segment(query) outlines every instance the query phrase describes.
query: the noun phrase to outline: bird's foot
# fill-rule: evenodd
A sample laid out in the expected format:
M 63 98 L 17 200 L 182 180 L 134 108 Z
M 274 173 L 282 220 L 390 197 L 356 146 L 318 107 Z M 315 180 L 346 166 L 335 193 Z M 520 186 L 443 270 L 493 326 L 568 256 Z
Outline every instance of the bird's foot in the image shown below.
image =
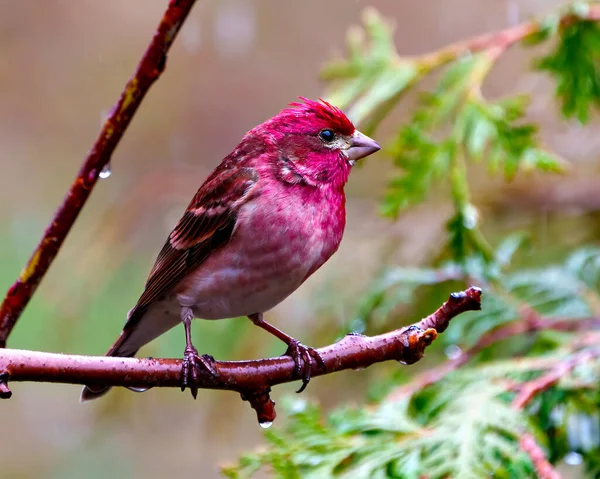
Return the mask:
M 213 377 L 218 377 L 219 373 L 216 367 L 214 358 L 209 355 L 199 355 L 197 350 L 194 346 L 186 347 L 184 353 L 182 371 L 182 378 L 181 391 L 184 391 L 186 387 L 189 387 L 192 395 L 196 399 L 198 390 L 197 383 L 199 374 L 207 373 Z
M 302 379 L 302 385 L 297 393 L 303 392 L 307 386 L 311 378 L 311 372 L 313 361 L 326 373 L 326 366 L 320 354 L 313 348 L 305 346 L 297 340 L 293 339 L 290 343 L 285 354 L 292 357 L 295 364 L 294 375 Z

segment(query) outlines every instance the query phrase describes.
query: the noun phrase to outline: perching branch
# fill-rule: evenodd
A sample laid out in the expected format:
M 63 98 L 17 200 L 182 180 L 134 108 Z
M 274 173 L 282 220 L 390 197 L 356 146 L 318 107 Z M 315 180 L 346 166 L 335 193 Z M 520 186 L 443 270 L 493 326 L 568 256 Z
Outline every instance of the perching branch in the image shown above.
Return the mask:
M 103 168 L 109 164 L 111 156 L 147 92 L 164 70 L 168 51 L 196 0 L 171 0 L 152 40 L 134 73 L 127 83 L 117 102 L 103 125 L 98 137 L 64 199 L 47 228 L 41 240 L 17 280 L 9 289 L 0 308 L 0 347 L 5 347 L 7 339 L 13 328 L 57 254 L 71 228 L 89 196 Z
M 4 381 L 0 381 L 8 391 L 7 381 L 25 381 L 120 386 L 141 388 L 162 387 L 179 387 L 181 383 L 182 360 L 172 359 L 147 359 L 79 356 L 20 350 L 2 349 L 0 353 L 0 371 L 6 371 Z M 425 348 L 442 332 L 446 329 L 451 319 L 464 312 L 481 309 L 481 289 L 472 287 L 462 292 L 453 294 L 439 309 L 419 322 L 381 335 L 370 337 L 358 334 L 348 334 L 337 342 L 318 350 L 326 365 L 326 373 L 315 364 L 310 375 L 314 377 L 347 369 L 365 368 L 375 363 L 394 359 L 404 364 L 413 364 L 423 357 Z M 294 373 L 295 364 L 291 357 L 282 357 L 245 361 L 216 361 L 216 367 L 219 377 L 200 373 L 196 386 L 200 389 L 217 389 L 237 391 L 256 409 L 259 421 L 263 424 L 272 422 L 275 416 L 274 405 L 269 396 L 270 387 L 298 379 Z

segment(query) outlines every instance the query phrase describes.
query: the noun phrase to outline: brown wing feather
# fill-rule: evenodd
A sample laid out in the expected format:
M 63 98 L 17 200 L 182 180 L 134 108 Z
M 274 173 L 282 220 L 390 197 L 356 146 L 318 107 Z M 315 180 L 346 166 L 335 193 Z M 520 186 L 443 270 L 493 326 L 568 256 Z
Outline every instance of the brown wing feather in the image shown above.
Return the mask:
M 148 306 L 164 297 L 190 272 L 203 262 L 211 252 L 227 243 L 230 239 L 236 222 L 239 207 L 251 197 L 251 192 L 259 178 L 257 172 L 250 168 L 235 168 L 223 171 L 221 175 L 213 175 L 198 191 L 192 200 L 183 216 L 177 224 L 159 254 L 146 283 L 145 289 L 131 313 L 124 328 L 129 328 L 139 321 Z
M 256 172 L 249 168 L 239 168 L 241 169 L 227 170 L 210 180 L 200 189 L 192 200 L 185 213 L 171 234 L 170 239 L 172 246 L 178 249 L 184 249 L 189 248 L 203 241 L 213 234 L 215 230 L 221 226 L 224 219 L 235 209 L 238 202 L 244 199 L 250 187 L 256 183 L 258 176 Z

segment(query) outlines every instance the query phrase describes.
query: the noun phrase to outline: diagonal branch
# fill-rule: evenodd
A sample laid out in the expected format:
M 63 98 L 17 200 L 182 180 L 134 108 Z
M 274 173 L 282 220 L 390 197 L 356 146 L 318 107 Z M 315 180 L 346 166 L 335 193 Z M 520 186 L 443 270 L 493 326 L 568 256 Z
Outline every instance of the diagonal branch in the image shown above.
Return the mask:
M 414 58 L 425 68 L 439 67 L 446 64 L 467 53 L 488 52 L 495 60 L 512 46 L 540 32 L 544 27 L 543 22 L 538 20 L 528 20 L 524 22 L 498 31 L 486 33 L 461 40 L 448 45 L 442 48 Z M 600 21 L 600 5 L 588 3 L 586 12 L 581 12 L 581 18 L 591 21 Z M 577 20 L 572 11 L 564 11 L 559 20 L 560 26 L 565 27 Z
M 57 254 L 71 228 L 89 196 L 103 168 L 109 164 L 111 156 L 147 92 L 164 70 L 168 51 L 196 0 L 171 0 L 152 40 L 134 73 L 127 83 L 120 97 L 103 125 L 98 137 L 64 199 L 48 226 L 41 240 L 17 280 L 9 289 L 0 308 L 0 347 L 5 347 L 7 339 L 13 328 Z
M 517 385 L 515 388 L 518 392 L 511 405 L 516 409 L 523 409 L 539 394 L 551 388 L 578 366 L 600 356 L 600 349 L 595 348 L 585 349 L 569 357 L 565 360 L 560 361 L 548 372 L 530 381 Z
M 521 437 L 519 443 L 521 450 L 525 452 L 529 457 L 534 467 L 539 479 L 560 479 L 560 475 L 547 460 L 543 451 L 532 435 L 528 433 L 524 433 Z
M 5 371 L 4 377 L 0 376 L 0 383 L 9 394 L 7 381 L 24 381 L 120 386 L 139 388 L 162 387 L 180 387 L 181 381 L 182 361 L 174 359 L 95 357 L 68 355 L 21 350 L 1 349 L 0 354 L 0 371 Z M 344 370 L 365 368 L 375 363 L 394 359 L 404 364 L 413 364 L 423 357 L 425 348 L 447 327 L 451 319 L 464 312 L 480 309 L 481 289 L 470 286 L 465 292 L 453 293 L 437 311 L 415 324 L 380 335 L 371 337 L 350 333 L 337 342 L 318 350 L 326 365 L 326 373 L 315 364 L 311 372 L 312 377 Z M 216 389 L 237 391 L 256 409 L 259 421 L 264 424 L 271 422 L 275 416 L 274 406 L 269 396 L 270 387 L 296 380 L 294 360 L 287 356 L 246 361 L 217 361 L 215 365 L 219 376 L 200 374 L 196 386 L 203 389 Z

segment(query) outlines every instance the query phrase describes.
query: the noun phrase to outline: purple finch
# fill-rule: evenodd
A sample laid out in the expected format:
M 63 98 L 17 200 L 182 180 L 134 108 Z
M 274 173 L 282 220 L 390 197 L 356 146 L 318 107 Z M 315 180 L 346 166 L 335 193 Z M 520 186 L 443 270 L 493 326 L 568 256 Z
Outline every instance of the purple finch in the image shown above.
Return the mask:
M 302 391 L 308 382 L 313 361 L 325 368 L 317 352 L 264 321 L 263 314 L 284 300 L 331 257 L 340 245 L 345 225 L 345 201 L 344 188 L 354 162 L 381 149 L 376 142 L 358 131 L 341 110 L 322 100 L 317 102 L 302 98 L 303 103 L 293 103 L 277 115 L 249 131 L 231 154 L 226 157 L 201 186 L 167 240 L 150 273 L 141 297 L 130 312 L 122 333 L 108 352 L 108 356 L 132 357 L 143 346 L 180 323 L 184 324 L 186 339 L 182 376 L 182 391 L 188 385 L 196 398 L 196 381 L 200 368 L 218 376 L 213 358 L 207 355 L 199 355 L 191 340 L 192 318 L 217 319 L 246 316 L 255 324 L 285 342 L 296 364 L 295 375 L 303 380 Z M 109 387 L 87 386 L 81 393 L 81 402 L 102 396 Z

